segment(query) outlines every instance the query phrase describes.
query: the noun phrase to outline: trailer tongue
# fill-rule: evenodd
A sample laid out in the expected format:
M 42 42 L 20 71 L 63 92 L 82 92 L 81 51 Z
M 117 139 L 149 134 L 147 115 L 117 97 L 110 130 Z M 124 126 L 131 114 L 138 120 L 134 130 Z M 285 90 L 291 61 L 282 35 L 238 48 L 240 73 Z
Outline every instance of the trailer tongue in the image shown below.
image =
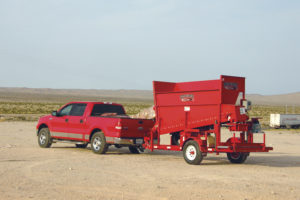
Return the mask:
M 154 149 L 165 150 L 182 151 L 186 162 L 190 164 L 199 164 L 207 153 L 226 153 L 230 162 L 235 163 L 243 163 L 248 157 L 250 152 L 267 152 L 273 149 L 272 147 L 266 147 L 265 140 L 265 133 L 261 132 L 258 119 L 249 119 L 246 111 L 250 108 L 250 104 L 245 98 L 245 77 L 222 76 L 218 80 L 200 81 L 192 82 L 174 83 L 153 81 L 154 99 L 154 107 L 156 114 L 156 122 L 151 131 L 144 139 L 143 147 L 153 151 Z M 222 126 L 228 128 L 232 136 L 226 141 L 221 142 L 221 130 Z M 164 145 L 160 144 L 160 135 L 171 134 L 170 145 Z M 258 133 L 263 134 L 263 141 L 260 143 L 254 143 L 254 134 Z M 213 137 L 215 141 L 214 144 L 208 144 L 208 137 Z

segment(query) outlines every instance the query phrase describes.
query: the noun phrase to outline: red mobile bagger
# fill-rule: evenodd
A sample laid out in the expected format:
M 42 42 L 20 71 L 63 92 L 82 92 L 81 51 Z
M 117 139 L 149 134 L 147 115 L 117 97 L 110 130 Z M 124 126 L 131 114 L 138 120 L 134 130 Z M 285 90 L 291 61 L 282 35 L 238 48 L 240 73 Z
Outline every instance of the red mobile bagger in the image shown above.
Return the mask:
M 265 133 L 262 132 L 257 118 L 249 119 L 246 111 L 250 109 L 251 103 L 245 99 L 245 77 L 240 77 L 226 76 L 222 75 L 219 80 L 200 81 L 190 82 L 176 83 L 153 81 L 154 99 L 154 107 L 156 115 L 156 122 L 152 130 L 144 139 L 143 147 L 152 150 L 156 149 L 163 150 L 183 151 L 184 158 L 188 164 L 199 164 L 207 153 L 226 153 L 230 162 L 235 163 L 243 163 L 248 157 L 250 152 L 267 152 L 273 149 L 272 147 L 266 147 L 265 140 Z M 221 142 L 221 130 L 222 126 L 228 128 L 232 135 L 226 142 Z M 160 136 L 165 134 L 170 134 L 170 145 L 160 145 Z M 261 143 L 254 143 L 254 134 L 263 134 L 263 138 Z M 208 138 L 215 141 L 211 144 L 208 143 Z

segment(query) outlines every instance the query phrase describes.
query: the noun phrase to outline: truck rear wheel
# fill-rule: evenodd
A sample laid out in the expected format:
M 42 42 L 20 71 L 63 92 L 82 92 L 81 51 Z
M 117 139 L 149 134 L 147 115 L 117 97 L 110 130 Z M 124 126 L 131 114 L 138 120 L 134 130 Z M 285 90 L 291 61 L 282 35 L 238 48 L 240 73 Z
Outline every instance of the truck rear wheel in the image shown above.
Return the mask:
M 227 153 L 227 157 L 230 162 L 233 163 L 237 164 L 244 163 L 248 156 L 248 154 L 246 153 L 236 152 L 232 152 L 234 153 Z
M 91 147 L 94 153 L 101 154 L 105 154 L 108 148 L 108 143 L 107 145 L 106 140 L 103 132 L 97 132 L 92 136 L 91 143 Z
M 133 154 L 139 154 L 140 153 L 138 148 L 134 146 L 129 146 L 129 151 Z
M 203 158 L 202 152 L 200 151 L 199 146 L 197 142 L 193 140 L 191 140 L 185 143 L 183 150 L 183 155 L 185 160 L 188 164 L 199 165 L 201 162 Z
M 45 148 L 49 148 L 52 144 L 50 133 L 49 129 L 47 128 L 43 128 L 39 130 L 38 137 L 38 143 L 40 147 Z

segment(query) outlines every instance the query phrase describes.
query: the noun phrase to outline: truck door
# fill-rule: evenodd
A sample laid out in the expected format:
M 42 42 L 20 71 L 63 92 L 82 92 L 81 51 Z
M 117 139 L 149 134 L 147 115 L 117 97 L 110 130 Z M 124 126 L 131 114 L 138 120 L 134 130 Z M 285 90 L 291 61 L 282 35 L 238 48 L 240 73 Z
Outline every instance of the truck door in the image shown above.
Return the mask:
M 69 137 L 73 137 L 79 139 L 79 138 L 82 139 L 86 129 L 86 117 L 84 116 L 87 105 L 88 104 L 82 103 L 75 103 L 77 104 L 73 104 L 69 117 L 68 124 L 69 122 L 69 129 L 68 131 L 73 134 Z
M 72 104 L 68 104 L 59 111 L 58 110 L 57 116 L 52 116 L 52 118 L 50 124 L 50 128 L 51 136 L 54 137 L 67 137 L 67 134 L 64 134 L 68 132 L 68 125 L 69 115 L 73 105 Z

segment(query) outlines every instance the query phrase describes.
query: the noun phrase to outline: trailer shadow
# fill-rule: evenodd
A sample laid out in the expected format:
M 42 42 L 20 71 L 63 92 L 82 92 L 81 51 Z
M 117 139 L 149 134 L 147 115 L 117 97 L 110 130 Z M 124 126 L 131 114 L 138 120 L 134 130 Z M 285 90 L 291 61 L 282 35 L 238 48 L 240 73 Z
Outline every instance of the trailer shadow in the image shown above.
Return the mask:
M 292 155 L 288 153 L 280 152 L 274 153 L 265 153 L 250 155 L 246 161 L 241 165 L 251 165 L 256 166 L 254 165 L 273 167 L 300 167 L 300 156 Z M 106 153 L 106 154 L 111 156 L 116 155 L 129 155 L 136 156 L 147 155 L 152 156 L 150 155 L 157 156 L 166 156 L 183 159 L 182 152 L 170 151 L 157 150 L 152 152 L 148 150 L 140 154 L 132 154 L 127 147 L 120 148 L 110 147 Z M 201 165 L 236 165 L 238 164 L 233 164 L 228 161 L 227 157 L 223 155 L 219 156 L 209 155 L 203 159 Z M 92 151 L 90 146 L 83 149 L 72 146 L 58 146 L 51 148 L 64 149 L 72 149 L 72 150 L 76 149 L 79 151 Z
M 274 155 L 262 156 L 256 155 L 252 156 L 250 155 L 243 165 L 256 165 L 272 167 L 300 167 L 300 156 L 284 155 Z M 236 165 L 238 164 L 233 164 L 228 161 L 226 157 L 207 157 L 203 159 L 214 162 L 204 163 L 202 164 L 205 165 L 222 165 L 227 164 Z

